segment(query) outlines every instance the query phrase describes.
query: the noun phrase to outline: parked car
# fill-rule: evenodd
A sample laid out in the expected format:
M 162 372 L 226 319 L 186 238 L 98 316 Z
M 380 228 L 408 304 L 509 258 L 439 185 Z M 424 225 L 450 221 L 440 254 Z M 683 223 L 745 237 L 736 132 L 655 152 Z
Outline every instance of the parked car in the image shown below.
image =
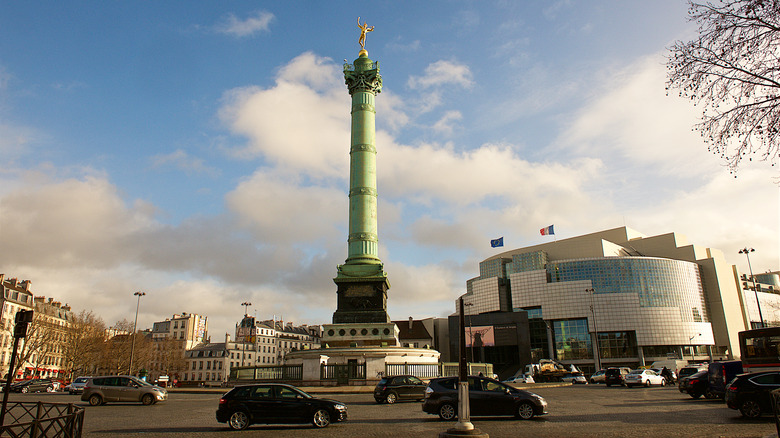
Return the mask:
M 10 392 L 18 392 L 22 393 L 35 392 L 54 392 L 54 385 L 50 379 L 31 379 L 12 383 L 10 386 Z
M 519 376 L 518 376 L 502 381 L 503 383 L 514 384 L 530 384 L 535 383 L 534 379 L 531 375 L 527 374 L 523 374 Z
M 77 394 L 82 393 L 86 384 L 90 378 L 88 375 L 83 377 L 78 377 L 71 382 L 71 383 L 64 388 L 71 394 Z
M 221 423 L 227 423 L 230 428 L 236 430 L 242 430 L 253 424 L 274 424 L 311 423 L 317 428 L 327 427 L 331 422 L 347 421 L 347 407 L 344 403 L 334 400 L 315 398 L 295 386 L 284 384 L 269 383 L 239 386 L 235 387 L 220 398 L 216 416 L 217 421 Z
M 667 368 L 667 373 L 665 376 L 663 368 L 649 368 L 652 370 L 657 374 L 665 378 L 667 382 L 665 383 L 670 384 L 674 384 L 678 379 L 677 373 L 673 370 Z
M 624 385 L 624 376 L 631 372 L 630 368 L 626 367 L 614 367 L 608 368 L 605 372 L 605 383 L 608 387 L 612 385 Z
M 81 397 L 81 401 L 88 401 L 90 405 L 95 406 L 104 404 L 108 402 L 139 402 L 148 405 L 167 400 L 168 394 L 164 388 L 151 384 L 132 376 L 102 376 L 90 378 L 84 387 Z
M 740 374 L 733 379 L 728 386 L 725 396 L 726 405 L 732 409 L 738 409 L 743 416 L 750 418 L 756 418 L 766 413 L 773 413 L 772 407 L 773 399 L 771 391 L 780 388 L 780 371 L 768 371 L 763 372 L 744 374 Z
M 648 386 L 655 385 L 666 386 L 666 379 L 650 369 L 638 369 L 632 371 L 624 376 L 624 383 L 627 387 L 640 386 Z
M 708 371 L 708 364 L 691 364 L 682 368 L 681 368 L 678 374 L 678 380 L 681 381 L 685 378 L 692 375 L 702 371 Z
M 605 375 L 606 369 L 602 369 L 592 374 L 589 380 L 591 384 L 600 383 L 604 383 L 605 381 Z
M 374 390 L 374 398 L 377 403 L 385 403 L 392 404 L 400 400 L 410 400 L 423 401 L 426 385 L 423 381 L 416 377 L 411 375 L 402 375 L 396 376 L 383 377 L 377 384 Z
M 700 397 L 703 395 L 708 399 L 712 399 L 716 397 L 709 389 L 708 374 L 708 370 L 704 370 L 685 377 L 680 380 L 678 386 L 678 390 L 682 393 L 686 393 L 695 399 Z
M 720 398 L 724 398 L 729 381 L 730 382 L 739 374 L 743 373 L 742 361 L 737 360 L 732 361 L 714 362 L 709 364 L 708 371 L 708 376 L 709 390 L 716 396 Z
M 471 416 L 515 416 L 524 420 L 530 419 L 537 415 L 547 414 L 547 402 L 540 396 L 531 392 L 515 388 L 493 379 L 477 376 L 468 376 L 470 410 Z M 458 377 L 444 377 L 430 380 L 425 392 L 425 400 L 422 407 L 424 412 L 437 415 L 443 420 L 450 421 L 458 417 Z
M 579 372 L 571 372 L 573 373 L 568 373 L 564 375 L 561 379 L 562 382 L 567 382 L 575 384 L 587 384 L 588 382 L 583 373 Z

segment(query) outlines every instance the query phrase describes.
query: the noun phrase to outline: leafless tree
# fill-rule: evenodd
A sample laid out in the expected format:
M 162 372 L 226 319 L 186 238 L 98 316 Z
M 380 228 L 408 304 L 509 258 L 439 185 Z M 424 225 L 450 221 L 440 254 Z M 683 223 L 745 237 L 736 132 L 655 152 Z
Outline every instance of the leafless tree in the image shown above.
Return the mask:
M 17 354 L 17 358 L 12 375 L 16 376 L 19 369 L 26 364 L 29 364 L 33 369 L 37 369 L 44 365 L 46 357 L 53 352 L 58 344 L 57 336 L 59 332 L 54 326 L 45 313 L 40 311 L 35 311 L 32 320 L 28 325 L 27 329 L 26 336 L 20 344 Z
M 712 152 L 721 156 L 727 163 L 731 172 L 735 173 L 743 158 L 751 160 L 755 157 L 769 162 L 774 166 L 780 155 L 780 49 L 780 0 L 723 0 L 710 3 L 699 3 L 689 0 L 689 20 L 698 23 L 698 38 L 687 42 L 678 41 L 671 48 L 667 62 L 668 74 L 667 90 L 678 89 L 681 96 L 686 97 L 702 107 L 702 120 L 696 127 Z
M 105 322 L 91 311 L 82 310 L 79 314 L 74 316 L 70 326 L 66 333 L 63 345 L 64 351 L 65 367 L 68 371 L 70 380 L 79 375 L 92 374 L 100 360 L 106 339 Z

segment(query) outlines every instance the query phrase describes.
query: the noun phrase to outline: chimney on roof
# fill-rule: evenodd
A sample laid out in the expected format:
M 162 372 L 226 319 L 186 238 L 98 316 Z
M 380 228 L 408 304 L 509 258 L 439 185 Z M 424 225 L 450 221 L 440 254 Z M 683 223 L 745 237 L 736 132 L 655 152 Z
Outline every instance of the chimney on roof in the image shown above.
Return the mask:
M 1 284 L 4 280 L 5 276 L 5 274 L 0 274 L 0 282 Z
M 66 311 L 70 311 L 71 309 L 71 308 L 67 303 L 61 307 L 62 309 Z
M 49 297 L 51 298 L 48 298 L 48 303 L 51 304 L 53 303 L 53 298 Z
M 30 288 L 31 282 L 30 280 L 25 280 L 20 283 L 21 288 L 22 286 L 24 290 L 29 292 Z
M 413 324 L 413 317 L 410 316 L 409 319 L 408 326 L 409 330 L 412 330 Z
M 15 288 L 17 286 L 17 282 L 18 282 L 17 278 L 10 278 L 8 281 L 10 282 L 11 286 Z

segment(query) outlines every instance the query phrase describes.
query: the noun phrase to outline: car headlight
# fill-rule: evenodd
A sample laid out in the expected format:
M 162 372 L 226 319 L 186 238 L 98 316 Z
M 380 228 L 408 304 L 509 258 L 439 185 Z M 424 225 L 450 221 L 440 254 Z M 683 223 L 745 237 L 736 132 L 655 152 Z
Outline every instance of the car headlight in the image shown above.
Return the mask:
M 337 404 L 333 406 L 335 409 L 341 411 L 345 411 L 347 410 L 347 406 L 343 404 Z

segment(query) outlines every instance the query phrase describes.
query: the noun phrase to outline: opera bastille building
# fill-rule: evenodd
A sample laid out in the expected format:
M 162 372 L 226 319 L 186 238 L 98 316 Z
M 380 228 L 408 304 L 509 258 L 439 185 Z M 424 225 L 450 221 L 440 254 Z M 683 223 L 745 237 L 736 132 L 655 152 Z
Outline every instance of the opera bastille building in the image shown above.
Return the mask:
M 773 326 L 778 319 L 776 309 L 780 309 L 780 296 L 774 293 L 779 284 L 759 286 L 760 293 L 742 286 L 754 286 L 728 262 L 720 251 L 689 244 L 682 235 L 672 233 L 648 237 L 625 226 L 539 245 L 503 252 L 480 262 L 479 276 L 468 281 L 464 298 L 468 342 L 473 360 L 493 363 L 502 377 L 517 371 L 517 367 L 544 358 L 552 358 L 588 371 L 609 366 L 648 366 L 654 361 L 674 358 L 692 360 L 739 358 L 738 332 L 761 325 L 755 298 L 759 295 L 764 320 Z M 765 283 L 777 283 L 777 273 L 761 275 Z M 456 335 L 457 318 L 450 316 L 450 336 Z

